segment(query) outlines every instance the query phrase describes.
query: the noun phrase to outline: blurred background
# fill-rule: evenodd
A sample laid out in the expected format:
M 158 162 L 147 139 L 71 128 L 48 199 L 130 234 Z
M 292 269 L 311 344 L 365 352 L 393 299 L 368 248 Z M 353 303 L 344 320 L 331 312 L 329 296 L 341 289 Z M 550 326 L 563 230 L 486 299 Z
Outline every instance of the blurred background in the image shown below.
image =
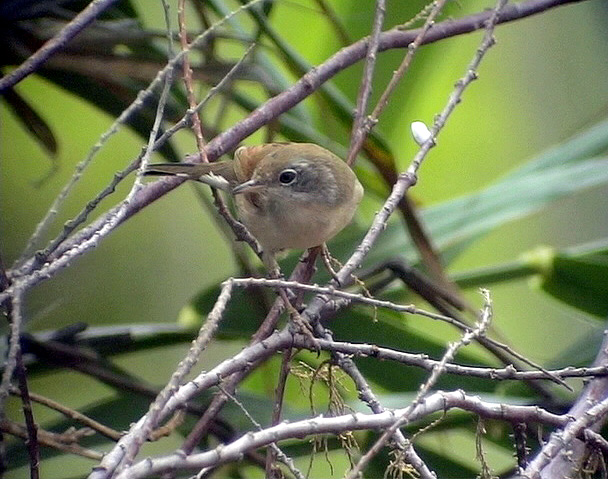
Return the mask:
M 608 117 L 608 4 L 600 0 L 590 0 L 558 8 L 536 16 L 496 27 L 496 42 L 479 69 L 479 80 L 472 83 L 421 169 L 419 182 L 411 192 L 416 205 L 424 211 L 486 188 L 538 155 L 599 123 Z M 94 250 L 27 294 L 27 332 L 52 330 L 80 322 L 94 326 L 176 322 L 195 296 L 238 272 L 229 245 L 192 185 L 184 184 L 123 224 Z M 8 268 L 20 255 L 34 229 L 75 169 L 115 119 L 106 92 L 84 83 L 80 96 L 56 79 L 74 74 L 74 82 L 87 73 L 65 70 L 27 77 L 14 91 L 31 105 L 53 132 L 57 145 L 54 155 L 27 129 L 14 107 L 0 100 L 0 255 Z M 608 186 L 605 182 L 549 201 L 542 209 L 497 226 L 469 241 L 459 254 L 449 258 L 448 273 L 455 274 L 512 261 L 544 245 L 559 249 L 608 238 Z M 595 350 L 582 351 L 581 342 L 603 330 L 603 319 L 565 305 L 537 288 L 531 275 L 519 279 L 488 284 L 494 301 L 496 330 L 520 352 L 545 365 L 576 347 L 585 361 L 594 358 Z M 422 47 L 375 129 L 395 159 L 397 172 L 405 169 L 418 149 L 409 134 L 409 124 L 416 119 L 430 124 L 444 106 L 456 80 L 463 75 L 483 36 L 481 31 Z M 321 9 L 324 2 L 309 0 L 278 0 L 269 11 L 270 27 L 301 57 L 312 65 L 323 63 L 342 46 L 369 34 L 375 2 L 327 1 L 343 27 L 343 39 Z M 104 145 L 64 205 L 49 232 L 49 239 L 111 180 L 113 174 L 137 157 L 146 140 L 125 126 Z M 72 371 L 49 370 L 31 377 L 31 389 L 77 408 L 85 408 L 115 394 L 112 388 Z M 270 76 L 276 89 L 284 89 L 299 77 L 276 45 L 262 34 L 251 79 L 237 79 L 233 89 L 252 103 L 263 101 L 272 89 L 263 83 Z M 114 355 L 114 363 L 152 384 L 162 386 L 190 344 L 186 341 Z M 218 81 L 226 66 L 238 60 L 259 28 L 251 17 L 241 12 L 213 44 L 215 63 L 200 68 L 212 84 Z M 319 134 L 346 148 L 351 130 L 315 95 L 301 104 L 299 114 Z M 132 19 L 149 32 L 160 32 L 158 38 L 146 39 L 160 52 L 166 51 L 163 12 L 160 2 L 132 0 Z M 224 131 L 248 113 L 231 95 L 215 98 L 202 113 L 204 120 Z M 401 49 L 380 53 L 374 81 L 373 106 L 404 54 Z M 388 0 L 385 30 L 407 22 L 425 3 Z M 337 75 L 333 84 L 354 104 L 363 67 L 361 62 Z M 216 343 L 202 361 L 202 369 L 240 349 L 248 340 L 236 337 Z M 364 231 L 382 201 L 382 189 L 369 193 L 357 216 L 357 231 Z M 441 19 L 456 18 L 494 6 L 490 1 L 450 3 Z M 179 133 L 171 144 L 175 159 L 197 150 L 190 131 Z M 93 214 L 93 218 L 122 200 L 133 180 L 133 174 Z M 408 319 L 408 328 L 438 339 L 444 330 L 425 321 Z M 61 477 L 61 456 L 45 462 L 45 477 Z M 189 3 L 188 26 L 192 33 L 202 31 L 199 12 Z M 126 41 L 113 47 L 113 54 L 127 58 L 138 50 Z M 122 83 L 123 90 L 110 91 L 119 97 L 143 84 L 140 79 Z M 476 287 L 465 290 L 466 297 L 477 307 L 482 303 Z M 250 389 L 262 395 L 272 390 L 273 384 L 255 384 L 251 378 Z M 244 141 L 248 145 L 265 141 L 267 133 L 261 131 Z M 275 140 L 302 140 L 279 128 Z M 36 417 L 42 422 L 57 419 L 54 414 L 41 409 Z M 80 458 L 72 463 L 85 471 L 94 464 Z M 108 63 L 108 72 L 119 77 L 124 74 L 115 63 Z M 215 2 L 229 11 L 236 9 L 240 2 Z M 360 161 L 363 174 L 376 175 L 365 160 Z M 176 30 L 176 2 L 171 0 L 172 27 Z M 206 50 L 193 56 L 193 61 L 210 57 Z M 22 469 L 16 469 L 6 477 L 21 477 Z M 164 161 L 168 158 L 156 153 L 151 161 Z M 176 88 L 183 89 L 181 79 L 175 79 Z M 17 401 L 10 405 L 18 417 Z M 119 14 L 105 20 L 119 22 Z

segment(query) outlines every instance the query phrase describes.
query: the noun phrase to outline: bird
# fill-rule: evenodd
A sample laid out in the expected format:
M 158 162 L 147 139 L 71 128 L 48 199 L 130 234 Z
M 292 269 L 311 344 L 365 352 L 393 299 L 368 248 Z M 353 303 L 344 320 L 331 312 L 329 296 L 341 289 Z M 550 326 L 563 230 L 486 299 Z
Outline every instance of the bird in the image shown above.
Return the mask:
M 262 260 L 271 271 L 278 269 L 275 257 L 278 252 L 289 249 L 305 249 L 322 245 L 332 238 L 350 223 L 363 196 L 363 188 L 352 169 L 341 158 L 315 143 L 269 143 L 252 146 L 242 146 L 235 151 L 234 160 L 209 163 L 172 163 L 150 164 L 144 171 L 144 175 L 165 175 L 178 176 L 220 187 L 233 195 L 239 218 L 258 241 L 263 249 Z

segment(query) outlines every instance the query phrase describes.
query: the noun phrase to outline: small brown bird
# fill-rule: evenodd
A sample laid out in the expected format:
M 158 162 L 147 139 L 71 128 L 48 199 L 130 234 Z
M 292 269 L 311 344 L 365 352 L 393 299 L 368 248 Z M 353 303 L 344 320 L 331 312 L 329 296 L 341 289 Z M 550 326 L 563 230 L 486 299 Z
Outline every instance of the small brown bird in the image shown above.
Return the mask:
M 336 155 L 318 145 L 306 143 L 271 143 L 248 147 L 241 147 L 235 151 L 234 161 L 192 164 L 185 163 L 151 164 L 145 171 L 145 175 L 168 175 L 181 176 L 225 189 L 235 195 L 235 202 L 240 218 L 263 247 L 264 261 L 271 271 L 276 271 L 275 253 L 284 249 L 304 249 L 321 245 L 333 237 L 350 222 L 363 195 L 363 188 L 350 167 Z

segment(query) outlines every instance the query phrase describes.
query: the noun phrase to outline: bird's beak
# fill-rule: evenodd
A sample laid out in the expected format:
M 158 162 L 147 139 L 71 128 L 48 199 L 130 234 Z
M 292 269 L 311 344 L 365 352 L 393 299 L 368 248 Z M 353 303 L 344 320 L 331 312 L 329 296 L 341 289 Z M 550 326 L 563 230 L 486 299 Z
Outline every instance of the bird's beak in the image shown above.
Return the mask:
M 262 187 L 259 181 L 254 179 L 247 181 L 238 185 L 232 189 L 232 194 L 234 195 L 242 193 L 254 191 Z

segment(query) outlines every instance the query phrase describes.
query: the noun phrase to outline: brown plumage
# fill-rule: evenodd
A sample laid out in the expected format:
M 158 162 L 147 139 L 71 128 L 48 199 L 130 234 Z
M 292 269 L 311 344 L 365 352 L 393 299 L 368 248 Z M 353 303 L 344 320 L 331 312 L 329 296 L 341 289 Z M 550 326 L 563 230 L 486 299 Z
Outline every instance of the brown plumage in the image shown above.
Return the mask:
M 271 143 L 255 146 L 238 148 L 233 161 L 204 164 L 164 164 L 150 165 L 144 173 L 150 175 L 177 175 L 217 186 L 219 176 L 226 185 L 225 189 L 233 193 L 240 218 L 263 247 L 266 265 L 275 267 L 274 254 L 279 250 L 292 248 L 303 249 L 320 245 L 332 238 L 350 222 L 363 195 L 363 189 L 352 170 L 340 158 L 318 145 L 306 143 Z

